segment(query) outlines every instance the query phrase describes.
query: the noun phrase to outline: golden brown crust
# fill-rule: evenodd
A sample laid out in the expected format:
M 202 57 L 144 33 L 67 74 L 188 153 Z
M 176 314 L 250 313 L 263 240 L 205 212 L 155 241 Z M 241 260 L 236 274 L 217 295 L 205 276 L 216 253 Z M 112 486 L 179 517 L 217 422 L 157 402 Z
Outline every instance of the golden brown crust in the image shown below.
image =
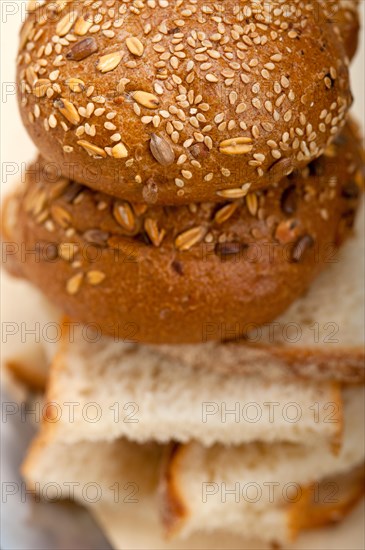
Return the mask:
M 156 3 L 139 2 L 138 8 L 130 1 L 75 2 L 56 3 L 36 9 L 22 27 L 18 67 L 21 112 L 24 123 L 42 155 L 48 160 L 56 163 L 65 176 L 125 200 L 155 204 L 187 204 L 191 202 L 220 201 L 227 192 L 239 195 L 274 184 L 287 174 L 317 158 L 343 127 L 345 114 L 352 101 L 348 79 L 348 60 L 328 10 L 326 16 L 315 0 L 293 0 L 289 7 L 275 4 L 275 18 L 265 2 L 243 2 L 239 10 L 234 2 L 215 3 L 170 1 L 163 7 Z
M 42 393 L 45 391 L 47 380 L 47 373 L 39 370 L 34 369 L 30 369 L 30 367 L 24 363 L 18 360 L 7 360 L 5 364 L 5 368 L 12 374 L 16 381 L 26 386 L 29 391 L 37 393 Z
M 365 474 L 364 465 L 360 464 L 347 472 L 328 477 L 301 488 L 301 498 L 287 506 L 288 534 L 294 540 L 301 531 L 321 527 L 342 521 L 351 511 L 364 494 L 364 486 Z M 178 485 L 182 482 L 179 478 L 181 470 L 181 464 L 188 449 L 188 445 L 176 444 L 166 451 L 165 460 L 161 473 L 159 490 L 160 502 L 160 515 L 162 523 L 166 531 L 167 536 L 171 537 L 177 534 L 189 516 L 189 505 L 181 491 L 183 488 Z
M 334 455 L 338 455 L 342 447 L 343 443 L 344 429 L 345 429 L 344 422 L 344 405 L 343 400 L 342 389 L 341 385 L 337 382 L 332 382 L 332 402 L 335 406 L 334 413 L 334 420 L 336 424 L 336 430 L 334 434 L 331 443 L 331 448 Z
M 52 184 L 41 161 L 37 170 L 28 171 L 25 189 L 18 193 L 18 222 L 14 231 L 14 239 L 18 245 L 18 262 L 24 276 L 42 289 L 48 297 L 72 318 L 87 323 L 96 323 L 103 333 L 134 341 L 156 343 L 190 343 L 221 338 L 219 331 L 210 332 L 209 326 L 241 327 L 239 333 L 246 332 L 254 325 L 271 322 L 305 291 L 351 228 L 358 202 L 361 164 L 360 145 L 349 126 L 327 153 L 301 172 L 264 191 L 250 193 L 248 198 L 216 206 L 212 203 L 177 207 L 149 207 L 126 203 L 57 177 Z
M 161 469 L 160 482 L 158 490 L 160 506 L 160 516 L 163 527 L 168 537 L 173 537 L 174 533 L 179 532 L 179 527 L 183 521 L 187 519 L 189 512 L 187 507 L 184 503 L 184 499 L 178 486 L 178 471 L 180 459 L 182 460 L 188 446 L 186 446 L 175 443 L 167 447 L 163 457 Z
M 307 347 L 278 345 L 272 344 L 257 345 L 243 342 L 226 342 L 222 344 L 215 342 L 210 342 L 206 347 L 203 353 L 197 353 L 191 348 L 195 346 L 184 346 L 182 350 L 175 346 L 163 346 L 161 351 L 172 360 L 178 360 L 194 369 L 209 371 L 213 368 L 217 371 L 228 376 L 232 375 L 248 376 L 259 373 L 264 374 L 272 379 L 288 382 L 294 380 L 336 381 L 347 385 L 360 385 L 365 383 L 365 352 L 363 346 L 341 348 L 333 351 L 326 346 L 309 350 Z
M 364 463 L 343 474 L 329 477 L 303 489 L 303 498 L 290 508 L 290 524 L 293 536 L 294 537 L 304 530 L 318 528 L 328 525 L 341 522 L 351 511 L 354 507 L 364 495 L 364 488 L 365 476 Z

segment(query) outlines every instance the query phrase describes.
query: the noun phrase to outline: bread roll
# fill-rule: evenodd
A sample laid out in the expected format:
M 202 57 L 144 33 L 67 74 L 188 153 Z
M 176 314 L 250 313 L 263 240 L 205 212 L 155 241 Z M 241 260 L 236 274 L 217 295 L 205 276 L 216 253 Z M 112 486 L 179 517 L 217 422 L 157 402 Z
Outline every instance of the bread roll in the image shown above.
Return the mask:
M 26 128 L 45 159 L 57 163 L 63 175 L 93 188 L 132 202 L 175 205 L 242 197 L 249 191 L 265 188 L 318 157 L 341 130 L 346 112 L 352 101 L 348 78 L 348 57 L 328 10 L 324 14 L 321 4 L 313 0 L 294 0 L 288 4 L 259 1 L 207 3 L 202 0 L 184 2 L 180 0 L 158 3 L 153 0 L 138 3 L 102 1 L 75 1 L 48 3 L 32 12 L 22 27 L 18 64 L 20 110 Z
M 219 332 L 206 330 L 212 323 L 237 332 L 237 324 L 243 333 L 255 325 L 272 321 L 306 290 L 318 272 L 326 265 L 336 260 L 336 248 L 348 234 L 353 222 L 360 192 L 362 159 L 360 142 L 349 127 L 323 156 L 301 172 L 284 179 L 278 186 L 249 194 L 244 199 L 218 204 L 206 203 L 175 207 L 150 207 L 119 200 L 58 176 L 52 172 L 53 166 L 40 161 L 27 174 L 25 186 L 12 196 L 5 205 L 3 234 L 7 241 L 16 241 L 5 265 L 12 268 L 43 290 L 46 296 L 72 318 L 88 323 L 96 323 L 103 333 L 150 343 L 191 343 L 218 337 Z

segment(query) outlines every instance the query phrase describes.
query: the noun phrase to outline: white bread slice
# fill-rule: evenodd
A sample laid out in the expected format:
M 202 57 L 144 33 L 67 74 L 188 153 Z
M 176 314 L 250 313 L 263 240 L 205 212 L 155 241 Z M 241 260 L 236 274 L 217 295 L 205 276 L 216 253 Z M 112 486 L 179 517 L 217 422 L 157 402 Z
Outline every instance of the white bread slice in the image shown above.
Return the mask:
M 163 529 L 158 519 L 157 492 L 157 479 L 162 447 L 155 445 L 142 446 L 123 440 L 111 442 L 80 442 L 69 445 L 55 439 L 51 431 L 46 427 L 35 440 L 23 466 L 23 472 L 28 488 L 34 490 L 45 499 L 73 498 L 96 512 L 102 508 L 119 518 L 120 528 L 128 530 L 130 522 L 150 526 L 162 542 Z M 232 526 L 230 522 L 220 521 L 221 530 L 230 534 L 222 548 L 230 548 L 231 534 L 236 533 L 247 539 L 256 538 L 267 541 L 287 542 L 297 531 L 325 523 L 346 512 L 359 497 L 362 489 L 345 483 L 345 494 L 328 510 L 317 511 L 311 500 L 313 494 L 309 484 L 319 478 L 318 464 L 326 464 L 326 476 L 338 478 L 336 473 L 356 471 L 358 448 L 359 442 L 351 437 L 337 460 L 321 445 L 308 449 L 303 446 L 296 446 L 296 451 L 287 449 L 293 447 L 286 444 L 268 445 L 266 454 L 261 454 L 261 464 L 251 464 L 252 454 L 257 454 L 255 443 L 238 449 L 240 455 L 236 463 L 224 463 L 225 478 L 234 477 L 234 469 L 238 468 L 244 479 L 254 480 L 253 473 L 259 473 L 262 481 L 276 482 L 276 477 L 300 483 L 303 487 L 303 494 L 299 502 L 293 504 L 263 501 L 258 506 L 251 504 L 244 507 L 239 515 L 239 526 Z M 185 542 L 180 540 L 164 542 L 160 547 L 172 549 L 197 548 L 191 543 L 194 538 Z M 184 475 L 200 476 L 199 461 L 184 463 Z M 198 527 L 199 531 L 207 530 L 206 521 L 215 529 L 217 520 L 214 516 L 209 516 Z M 308 454 L 314 455 L 304 472 L 297 471 Z M 209 471 L 214 472 L 220 465 L 212 461 L 207 466 Z M 174 534 L 179 537 L 188 533 L 177 529 L 175 524 Z M 227 453 L 236 453 L 236 448 L 227 448 Z M 227 502 L 227 513 L 232 513 L 232 506 Z M 293 479 L 284 473 L 291 468 Z M 201 447 L 201 453 L 210 452 Z M 280 458 L 280 466 L 275 458 Z
M 185 540 L 167 540 L 163 537 L 155 517 L 148 510 L 141 508 L 137 511 L 128 510 L 122 513 L 117 505 L 108 505 L 102 503 L 91 510 L 95 519 L 99 524 L 115 550 L 127 548 L 131 550 L 200 550 L 268 550 L 268 543 L 246 539 L 227 532 L 215 532 L 214 534 L 198 533 Z M 295 542 L 281 547 L 289 550 L 342 550 L 350 548 L 354 550 L 363 550 L 365 545 L 363 522 L 365 511 L 365 504 L 363 500 L 342 522 L 334 526 L 332 521 L 329 526 L 314 530 L 303 531 Z M 341 513 L 341 508 L 346 508 L 347 503 L 337 503 Z
M 32 444 L 22 468 L 22 472 L 28 489 L 35 492 L 44 500 L 52 501 L 72 498 L 92 511 L 102 505 L 112 511 L 117 505 L 119 521 L 125 526 L 125 517 L 129 518 L 128 522 L 136 518 L 140 520 L 141 526 L 145 524 L 146 519 L 154 524 L 162 540 L 164 533 L 164 528 L 159 517 L 157 493 L 158 480 L 156 475 L 157 463 L 148 448 L 122 440 L 109 443 L 83 442 L 68 445 L 54 440 L 49 433 L 42 432 Z M 290 519 L 288 509 L 274 507 L 257 513 L 251 507 L 242 519 L 247 538 L 256 537 L 255 526 L 258 521 L 262 528 L 273 535 L 275 531 L 286 534 Z M 137 495 L 137 502 L 128 502 L 131 492 L 129 483 L 135 491 L 138 487 L 138 495 L 132 494 L 133 501 Z M 171 538 L 166 544 L 166 548 L 181 548 L 180 541 L 172 545 Z M 116 486 L 118 490 L 119 498 L 115 503 Z
M 45 500 L 74 500 L 86 506 L 100 502 L 135 504 L 148 499 L 149 504 L 156 490 L 163 448 L 156 444 L 138 445 L 125 439 L 112 442 L 98 442 L 93 443 L 82 441 L 69 445 L 55 440 L 49 430 L 41 430 L 32 443 L 22 466 L 22 473 L 28 489 L 38 494 Z
M 1 306 L 2 328 L 2 342 L 1 367 L 4 368 L 6 385 L 12 393 L 16 387 L 24 395 L 28 392 L 43 392 L 47 381 L 49 365 L 57 348 L 57 342 L 60 337 L 60 313 L 45 299 L 41 293 L 25 281 L 12 278 L 3 270 L 1 274 Z
M 361 467 L 365 457 L 364 434 L 364 408 L 365 404 L 363 388 L 346 389 L 344 410 L 345 420 L 344 439 L 342 448 L 336 457 L 320 443 L 314 447 L 284 443 L 267 444 L 255 443 L 232 447 L 217 445 L 207 448 L 195 442 L 175 447 L 167 458 L 160 489 L 163 516 L 168 530 L 173 534 L 183 538 L 201 530 L 210 532 L 223 529 L 240 534 L 244 534 L 243 518 L 253 509 L 260 514 L 268 508 L 279 508 L 288 502 L 285 489 L 295 482 L 304 488 L 319 479 L 336 474 L 343 474 L 355 467 Z M 287 539 L 299 524 L 296 510 L 284 530 L 280 532 L 280 526 L 274 524 L 277 538 L 268 530 L 261 535 L 278 541 Z M 259 522 L 255 522 L 255 536 L 260 536 L 261 527 Z M 276 489 L 269 490 L 271 483 L 277 484 Z M 250 500 L 258 497 L 253 504 Z
M 45 417 L 63 442 L 72 443 L 82 439 L 92 441 L 113 440 L 123 436 L 139 442 L 152 440 L 162 443 L 171 441 L 186 442 L 195 439 L 207 446 L 214 443 L 233 444 L 257 440 L 266 441 L 317 442 L 319 438 L 333 444 L 340 442 L 342 431 L 342 399 L 339 384 L 327 382 L 313 383 L 303 380 L 276 382 L 268 381 L 262 376 L 242 376 L 233 373 L 228 377 L 214 371 L 204 372 L 179 364 L 144 346 L 131 346 L 102 339 L 93 345 L 82 339 L 81 330 L 76 329 L 73 333 L 74 343 L 68 342 L 68 332 L 52 366 L 47 395 L 48 406 Z

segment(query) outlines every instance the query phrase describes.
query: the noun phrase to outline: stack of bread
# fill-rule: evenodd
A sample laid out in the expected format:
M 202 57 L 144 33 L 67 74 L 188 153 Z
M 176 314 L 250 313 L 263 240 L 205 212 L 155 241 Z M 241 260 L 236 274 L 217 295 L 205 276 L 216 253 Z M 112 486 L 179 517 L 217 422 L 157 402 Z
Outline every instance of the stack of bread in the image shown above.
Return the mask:
M 223 532 L 220 544 L 232 548 L 232 536 L 285 545 L 301 531 L 343 518 L 362 495 L 364 450 L 363 240 L 361 214 L 353 227 L 361 199 L 364 171 L 362 144 L 356 124 L 347 114 L 352 102 L 348 70 L 357 45 L 358 20 L 356 0 L 331 2 L 308 0 L 275 1 L 127 0 L 58 0 L 33 3 L 22 29 L 18 62 L 19 103 L 23 121 L 40 154 L 4 204 L 2 234 L 7 246 L 6 269 L 36 285 L 58 309 L 62 337 L 51 363 L 42 425 L 22 468 L 27 485 L 43 496 L 74 499 L 92 508 L 116 545 L 131 521 L 144 522 L 143 534 L 159 533 L 161 548 L 193 548 L 196 533 Z M 100 490 L 100 499 L 86 498 L 84 488 L 94 482 Z M 8 363 L 19 378 L 19 360 Z

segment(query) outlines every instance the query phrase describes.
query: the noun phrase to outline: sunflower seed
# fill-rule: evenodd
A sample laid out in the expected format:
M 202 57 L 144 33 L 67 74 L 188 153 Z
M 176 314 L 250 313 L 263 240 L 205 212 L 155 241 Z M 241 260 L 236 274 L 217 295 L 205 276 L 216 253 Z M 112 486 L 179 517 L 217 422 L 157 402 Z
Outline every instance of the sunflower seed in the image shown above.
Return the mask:
M 159 103 L 159 99 L 154 95 L 150 93 L 142 91 L 136 91 L 131 94 L 134 100 L 141 105 L 147 108 L 151 109 L 155 109 L 158 107 Z
M 287 215 L 291 215 L 295 213 L 297 208 L 297 194 L 295 185 L 291 185 L 285 189 L 282 194 L 280 200 L 281 210 Z
M 91 270 L 93 271 L 89 271 L 86 275 L 86 278 L 88 283 L 94 286 L 98 285 L 102 282 L 103 282 L 106 276 L 103 272 L 96 270 Z
M 66 55 L 67 60 L 72 60 L 79 61 L 84 59 L 88 57 L 94 53 L 98 51 L 98 46 L 96 40 L 92 37 L 88 37 L 75 44 L 71 49 Z
M 80 117 L 78 112 L 74 105 L 69 101 L 63 98 L 61 98 L 54 101 L 54 105 L 70 123 L 76 126 L 80 121 Z
M 62 37 L 68 34 L 75 22 L 77 17 L 77 12 L 73 11 L 66 14 L 58 23 L 56 27 L 56 34 L 61 37 Z
M 130 232 L 134 230 L 135 226 L 135 218 L 132 210 L 130 206 L 127 202 L 117 202 L 114 204 L 113 213 L 114 217 L 121 227 Z
M 175 240 L 175 245 L 177 249 L 184 251 L 189 250 L 193 246 L 201 241 L 204 237 L 206 233 L 206 229 L 201 226 L 197 226 L 186 231 L 180 234 Z
M 46 94 L 48 89 L 51 84 L 50 80 L 46 79 L 40 79 L 34 84 L 33 89 L 33 94 L 38 98 L 44 97 Z
M 301 261 L 306 251 L 314 245 L 314 239 L 308 234 L 306 234 L 298 239 L 295 244 L 293 248 L 291 258 L 293 262 L 297 263 Z
M 218 255 L 222 256 L 226 256 L 235 255 L 239 253 L 245 248 L 247 248 L 247 245 L 244 245 L 238 242 L 227 242 L 223 243 L 217 243 L 215 246 L 215 253 Z
M 126 39 L 126 43 L 127 47 L 132 54 L 139 57 L 143 55 L 144 50 L 144 46 L 138 38 L 131 36 L 133 37 L 129 37 Z
M 281 179 L 286 176 L 293 172 L 294 168 L 292 161 L 290 158 L 282 158 L 270 166 L 269 171 L 270 177 L 272 177 L 276 179 Z
M 103 73 L 106 73 L 111 71 L 115 69 L 120 63 L 123 57 L 121 52 L 117 51 L 110 54 L 105 55 L 100 58 L 98 63 L 97 65 L 97 69 Z
M 81 285 L 83 278 L 83 273 L 79 273 L 71 277 L 67 282 L 66 289 L 68 294 L 73 295 L 75 295 L 78 291 Z
M 237 155 L 246 154 L 250 152 L 253 148 L 252 142 L 251 138 L 245 137 L 237 137 L 222 141 L 219 145 L 219 149 L 221 153 L 229 155 Z
M 167 166 L 172 165 L 175 159 L 175 155 L 173 150 L 169 142 L 165 139 L 153 133 L 151 134 L 150 147 L 151 152 L 156 161 L 163 166 Z
M 109 233 L 100 230 L 95 228 L 96 229 L 90 229 L 86 231 L 83 235 L 83 238 L 89 243 L 97 246 L 104 247 L 106 246 L 108 238 L 109 238 Z
M 88 154 L 95 157 L 99 157 L 106 158 L 107 154 L 104 150 L 96 146 L 85 140 L 81 140 L 77 141 L 77 144 L 84 148 Z
M 70 78 L 66 80 L 66 83 L 71 90 L 71 91 L 76 93 L 80 93 L 85 90 L 85 84 L 83 80 L 76 78 Z
M 216 223 L 221 224 L 228 220 L 233 214 L 236 210 L 238 206 L 238 202 L 234 202 L 224 206 L 217 211 L 215 215 L 214 220 Z
M 203 143 L 197 143 L 188 148 L 193 157 L 196 159 L 204 158 L 208 156 L 209 152 L 209 150 L 207 146 Z
M 144 227 L 147 234 L 154 246 L 159 247 L 161 244 L 166 233 L 164 229 L 163 228 L 160 232 L 156 221 L 150 218 L 146 218 L 144 223 Z

